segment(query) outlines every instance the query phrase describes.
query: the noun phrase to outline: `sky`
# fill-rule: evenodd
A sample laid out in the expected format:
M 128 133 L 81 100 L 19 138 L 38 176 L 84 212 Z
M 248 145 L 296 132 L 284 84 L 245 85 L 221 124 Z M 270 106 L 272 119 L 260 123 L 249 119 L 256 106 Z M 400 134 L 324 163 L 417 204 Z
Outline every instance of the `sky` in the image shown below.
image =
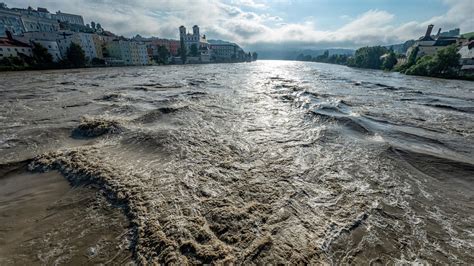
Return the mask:
M 200 26 L 202 34 L 206 34 L 209 39 L 219 39 L 235 42 L 248 49 L 256 49 L 260 47 L 293 49 L 354 48 L 370 45 L 389 45 L 420 37 L 426 30 L 427 25 L 434 24 L 436 32 L 439 27 L 445 30 L 460 27 L 462 32 L 474 32 L 474 0 L 2 0 L 10 7 L 46 7 L 51 13 L 60 10 L 67 13 L 81 14 L 87 23 L 91 21 L 101 23 L 102 27 L 117 34 L 131 37 L 137 34 L 148 37 L 178 38 L 178 27 L 183 24 L 190 30 L 195 23 Z

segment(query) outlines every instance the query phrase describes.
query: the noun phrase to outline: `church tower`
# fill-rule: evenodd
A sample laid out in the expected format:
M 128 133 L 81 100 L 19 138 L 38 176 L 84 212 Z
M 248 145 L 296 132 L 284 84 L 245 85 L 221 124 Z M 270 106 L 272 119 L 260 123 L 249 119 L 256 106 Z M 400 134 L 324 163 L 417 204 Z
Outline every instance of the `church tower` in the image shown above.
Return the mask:
M 183 40 L 186 35 L 186 28 L 184 26 L 180 26 L 179 29 L 180 36 L 180 40 Z
M 196 25 L 194 25 L 193 28 L 193 34 L 196 38 L 196 35 L 199 39 L 200 38 L 199 27 Z

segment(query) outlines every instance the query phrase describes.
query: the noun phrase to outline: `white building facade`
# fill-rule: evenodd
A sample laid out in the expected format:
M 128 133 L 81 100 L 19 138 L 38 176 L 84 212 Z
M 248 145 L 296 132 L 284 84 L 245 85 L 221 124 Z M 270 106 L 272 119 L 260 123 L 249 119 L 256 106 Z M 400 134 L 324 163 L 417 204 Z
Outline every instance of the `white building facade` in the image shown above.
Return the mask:
M 21 17 L 18 13 L 11 11 L 7 9 L 0 9 L 0 37 L 6 37 L 6 30 L 10 31 L 13 35 L 17 35 L 21 34 L 25 31 Z
M 135 65 L 149 65 L 150 63 L 150 59 L 149 57 L 147 48 L 145 43 L 139 42 L 133 42 L 135 47 L 134 49 L 136 49 L 137 53 L 136 58 L 138 59 L 135 61 Z
M 110 57 L 117 60 L 122 60 L 125 65 L 149 65 L 150 63 L 149 57 L 145 43 L 119 39 L 117 39 L 107 43 L 106 48 L 108 52 Z
M 474 40 L 466 43 L 460 48 L 459 53 L 461 56 L 461 61 L 460 59 L 461 66 L 461 70 L 466 71 L 474 71 Z
M 211 56 L 212 60 L 219 61 L 244 60 L 245 54 L 242 48 L 238 45 L 234 43 L 214 43 L 210 45 L 211 52 Z
M 54 32 L 60 30 L 58 21 L 47 16 L 48 15 L 52 15 L 46 10 L 40 8 L 41 12 L 35 10 L 30 8 L 31 9 L 0 9 L 0 30 L 2 30 L 2 35 L 4 36 L 5 29 L 11 31 L 13 35 L 19 35 L 25 32 L 38 31 Z
M 94 39 L 93 34 L 87 33 L 83 33 L 79 32 L 72 35 L 72 42 L 73 42 L 81 46 L 81 47 L 84 51 L 87 61 L 91 61 L 93 58 L 97 58 L 98 57 Z
M 37 31 L 48 32 L 52 32 L 59 31 L 60 27 L 59 28 L 59 24 L 56 20 L 35 16 L 22 14 L 21 17 L 25 31 L 26 32 Z
M 57 11 L 55 15 L 54 14 L 54 18 L 62 22 L 66 22 L 71 24 L 80 25 L 84 26 L 84 21 L 82 16 L 73 14 L 63 13 L 61 11 Z

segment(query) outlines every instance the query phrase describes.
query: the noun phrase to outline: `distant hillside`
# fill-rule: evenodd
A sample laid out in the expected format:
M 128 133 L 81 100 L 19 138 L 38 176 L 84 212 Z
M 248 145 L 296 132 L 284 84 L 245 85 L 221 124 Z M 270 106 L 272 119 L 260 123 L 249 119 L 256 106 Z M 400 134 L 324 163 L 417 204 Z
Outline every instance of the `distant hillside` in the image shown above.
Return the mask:
M 472 37 L 474 37 L 474 32 L 471 32 L 467 33 L 463 33 L 462 35 L 463 37 L 468 39 Z
M 315 57 L 323 54 L 327 50 L 330 55 L 336 54 L 353 55 L 355 51 L 351 49 L 336 49 L 318 49 L 312 50 L 314 49 L 292 50 L 257 50 L 258 55 L 260 60 L 261 59 L 286 60 L 295 60 L 299 54 L 309 55 Z
M 231 42 L 220 40 L 211 40 L 213 39 L 207 41 L 209 42 L 207 43 L 212 44 L 232 44 Z
M 407 52 L 408 48 L 412 46 L 415 42 L 415 40 L 410 40 L 401 44 L 397 44 L 385 46 L 388 49 L 392 48 L 393 49 L 395 53 L 400 54 L 404 54 Z

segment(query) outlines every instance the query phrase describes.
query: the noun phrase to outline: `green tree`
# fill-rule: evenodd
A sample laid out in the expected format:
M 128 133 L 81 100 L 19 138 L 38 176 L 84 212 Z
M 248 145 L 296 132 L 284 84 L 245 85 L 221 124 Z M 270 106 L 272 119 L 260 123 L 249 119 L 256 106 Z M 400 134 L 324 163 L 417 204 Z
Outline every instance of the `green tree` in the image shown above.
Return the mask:
M 190 47 L 190 56 L 198 56 L 198 48 L 196 44 L 192 44 Z
M 104 43 L 101 47 L 102 53 L 104 57 L 109 57 L 110 55 L 109 51 L 108 50 L 106 45 Z
M 398 62 L 397 57 L 393 50 L 391 50 L 389 54 L 385 57 L 382 64 L 382 68 L 385 70 L 392 70 L 397 63 Z
M 446 77 L 450 78 L 459 76 L 460 65 L 459 64 L 460 56 L 458 53 L 457 48 L 455 44 L 453 44 L 437 51 L 437 53 L 433 56 L 424 56 L 417 61 L 416 63 L 408 68 L 405 73 L 411 75 L 431 76 L 438 77 Z
M 353 58 L 349 62 L 349 66 L 355 67 L 375 69 L 381 69 L 383 61 L 382 62 L 381 56 L 388 52 L 385 47 L 377 46 L 374 47 L 363 47 L 358 49 L 355 54 Z
M 170 54 L 168 50 L 165 46 L 158 46 L 158 59 L 159 63 L 167 64 L 168 63 L 168 59 Z
M 104 59 L 96 58 L 96 57 L 91 60 L 91 64 L 95 66 L 100 66 L 105 65 L 105 61 Z
M 419 48 L 417 45 L 412 51 L 409 56 L 407 60 L 408 66 L 411 66 L 415 64 L 416 62 L 419 50 Z
M 401 73 L 405 73 L 408 69 L 416 63 L 419 50 L 419 48 L 417 45 L 410 53 L 405 64 L 402 65 L 397 67 L 395 70 L 401 72 Z
M 258 53 L 254 52 L 252 54 L 252 60 L 256 61 L 258 58 Z
M 348 63 L 347 62 L 349 57 L 348 55 L 340 54 L 342 55 L 337 55 L 335 63 L 338 64 L 344 65 Z
M 407 69 L 405 73 L 409 75 L 430 76 L 434 73 L 433 69 L 435 68 L 435 64 L 432 56 L 424 56 L 417 61 L 417 63 L 411 66 Z
M 303 59 L 303 61 L 312 61 L 313 59 L 311 55 L 305 55 Z
M 27 66 L 25 62 L 22 57 L 16 57 L 11 56 L 7 57 L 4 57 L 4 58 L 0 60 L 0 70 L 23 70 L 23 69 L 27 68 Z
M 459 69 L 459 62 L 462 56 L 458 52 L 458 47 L 454 44 L 450 45 L 445 48 L 438 50 L 434 58 L 436 65 L 435 74 L 447 74 L 451 75 L 456 73 Z
M 323 54 L 315 57 L 314 60 L 314 61 L 321 62 L 325 62 L 325 63 L 329 62 L 329 52 L 327 49 Z
M 181 39 L 180 44 L 180 48 L 178 49 L 178 53 L 180 56 L 183 64 L 186 63 L 187 55 L 187 49 L 186 47 L 183 39 Z
M 77 44 L 72 42 L 68 48 L 66 52 L 66 60 L 68 65 L 74 67 L 84 67 L 86 64 L 86 59 L 85 54 L 82 48 Z
M 47 67 L 52 65 L 53 61 L 53 56 L 49 53 L 47 49 L 40 44 L 38 43 L 33 43 L 33 47 L 32 51 L 33 57 L 33 62 L 36 66 L 41 67 Z

